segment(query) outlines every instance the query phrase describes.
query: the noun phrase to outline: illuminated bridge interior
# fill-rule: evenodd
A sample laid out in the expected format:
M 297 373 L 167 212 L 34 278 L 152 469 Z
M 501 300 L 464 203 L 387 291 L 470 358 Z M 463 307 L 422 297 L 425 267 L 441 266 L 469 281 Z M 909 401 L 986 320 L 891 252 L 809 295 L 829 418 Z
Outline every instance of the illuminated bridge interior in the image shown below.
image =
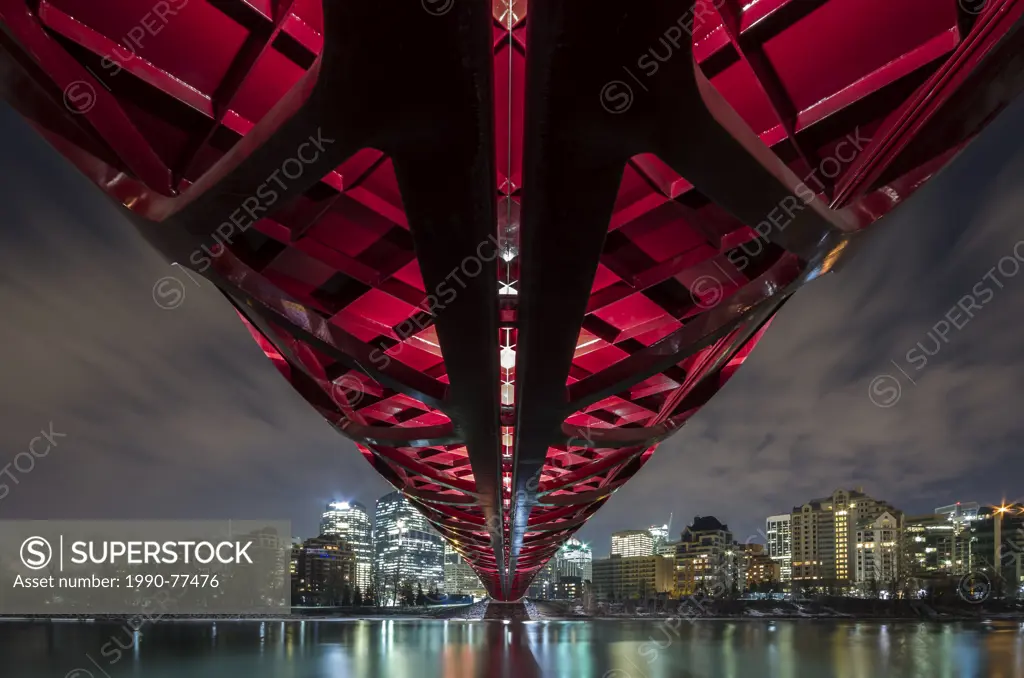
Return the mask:
M 868 227 L 912 195 L 971 140 L 1021 88 L 1022 0 L 684 0 L 553 2 L 282 0 L 0 0 L 0 60 L 6 97 L 48 141 L 117 202 L 146 238 L 170 260 L 199 271 L 221 289 L 277 370 L 470 562 L 495 600 L 521 599 L 538 570 L 742 365 L 783 303 L 802 284 L 835 268 Z

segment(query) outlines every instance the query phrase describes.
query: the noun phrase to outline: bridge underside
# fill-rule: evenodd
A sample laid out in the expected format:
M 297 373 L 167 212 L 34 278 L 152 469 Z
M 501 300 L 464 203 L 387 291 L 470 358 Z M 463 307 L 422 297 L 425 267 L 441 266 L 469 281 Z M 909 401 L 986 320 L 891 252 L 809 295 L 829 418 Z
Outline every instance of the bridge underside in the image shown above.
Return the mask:
M 543 564 L 738 370 L 784 301 L 802 284 L 835 268 L 869 226 L 909 197 L 974 137 L 1019 91 L 1023 72 L 1020 0 L 755 0 L 528 2 L 524 0 L 392 2 L 293 0 L 168 0 L 151 5 L 131 0 L 0 0 L 0 78 L 4 95 L 53 145 L 120 204 L 145 236 L 171 260 L 204 274 L 230 298 L 258 344 L 293 387 L 405 495 L 471 564 L 495 600 L 518 600 Z

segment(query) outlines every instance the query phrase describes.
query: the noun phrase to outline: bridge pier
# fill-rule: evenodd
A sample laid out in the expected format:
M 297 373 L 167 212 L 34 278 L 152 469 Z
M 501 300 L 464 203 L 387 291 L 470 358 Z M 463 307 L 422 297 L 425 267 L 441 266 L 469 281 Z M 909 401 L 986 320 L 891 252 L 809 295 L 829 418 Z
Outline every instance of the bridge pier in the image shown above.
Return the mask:
M 500 601 L 492 598 L 489 601 L 484 617 L 485 620 L 502 620 L 512 622 L 517 622 L 530 621 L 532 617 L 526 605 L 526 599 L 522 598 L 515 601 Z

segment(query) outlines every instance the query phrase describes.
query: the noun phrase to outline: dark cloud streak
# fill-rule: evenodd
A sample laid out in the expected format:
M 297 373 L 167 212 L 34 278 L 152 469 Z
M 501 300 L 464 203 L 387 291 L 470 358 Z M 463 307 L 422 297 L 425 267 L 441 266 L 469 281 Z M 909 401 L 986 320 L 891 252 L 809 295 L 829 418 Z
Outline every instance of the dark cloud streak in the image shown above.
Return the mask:
M 370 504 L 389 488 L 354 449 L 296 395 L 251 339 L 226 300 L 207 282 L 198 287 L 157 255 L 94 187 L 51 150 L 8 108 L 0 110 L 0 145 L 9 151 L 0 160 L 0 199 L 6 210 L 0 241 L 0 306 L 5 320 L 0 325 L 0 384 L 0 466 L 13 458 L 48 421 L 69 436 L 0 502 L 0 518 L 223 518 L 291 518 L 299 535 L 314 531 L 318 512 L 332 498 L 357 499 Z M 177 275 L 185 284 L 185 303 L 173 310 L 163 310 L 153 302 L 153 284 L 166 275 Z

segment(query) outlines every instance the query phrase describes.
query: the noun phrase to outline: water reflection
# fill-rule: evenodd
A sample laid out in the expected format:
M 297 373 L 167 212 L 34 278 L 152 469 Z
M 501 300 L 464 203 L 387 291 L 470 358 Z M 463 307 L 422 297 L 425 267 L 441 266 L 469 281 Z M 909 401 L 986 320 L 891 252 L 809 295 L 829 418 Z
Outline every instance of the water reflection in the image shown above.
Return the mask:
M 978 624 L 869 623 L 805 621 L 689 622 L 685 620 L 503 623 L 499 621 L 362 620 L 301 622 L 179 622 L 144 626 L 134 635 L 133 646 L 115 658 L 103 649 L 119 633 L 120 625 L 61 623 L 0 623 L 0 652 L 4 665 L 1 675 L 12 678 L 45 676 L 86 678 L 208 678 L 230 676 L 287 678 L 415 676 L 419 678 L 539 678 L 544 676 L 604 678 L 796 678 L 830 676 L 841 678 L 917 677 L 924 678 L 1024 678 L 1024 627 L 1015 621 Z

